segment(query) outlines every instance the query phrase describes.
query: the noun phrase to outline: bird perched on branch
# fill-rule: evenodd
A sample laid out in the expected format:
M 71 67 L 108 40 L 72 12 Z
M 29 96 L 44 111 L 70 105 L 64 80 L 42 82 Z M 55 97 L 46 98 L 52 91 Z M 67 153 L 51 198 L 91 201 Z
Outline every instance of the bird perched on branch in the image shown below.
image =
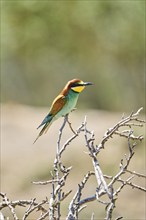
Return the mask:
M 89 82 L 83 82 L 82 80 L 78 79 L 74 79 L 68 82 L 67 83 L 64 88 L 61 92 L 54 100 L 51 106 L 50 110 L 48 114 L 44 119 L 37 129 L 43 126 L 43 127 L 39 134 L 34 142 L 35 143 L 39 137 L 43 134 L 47 132 L 51 124 L 60 117 L 63 116 L 67 115 L 69 113 L 75 108 L 78 98 L 79 94 L 85 87 L 89 85 L 93 85 L 93 83 Z

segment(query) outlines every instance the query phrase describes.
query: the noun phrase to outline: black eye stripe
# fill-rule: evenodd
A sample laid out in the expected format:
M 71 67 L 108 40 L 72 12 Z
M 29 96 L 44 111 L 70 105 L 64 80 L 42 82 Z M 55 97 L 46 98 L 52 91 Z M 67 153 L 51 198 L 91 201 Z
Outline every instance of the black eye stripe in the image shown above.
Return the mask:
M 75 83 L 70 86 L 73 87 L 85 86 L 82 84 Z

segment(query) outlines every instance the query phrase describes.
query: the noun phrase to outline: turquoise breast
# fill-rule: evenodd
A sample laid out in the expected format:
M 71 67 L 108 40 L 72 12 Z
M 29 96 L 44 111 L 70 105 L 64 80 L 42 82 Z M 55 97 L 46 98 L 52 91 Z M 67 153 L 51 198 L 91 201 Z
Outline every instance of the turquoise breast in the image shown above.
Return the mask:
M 70 90 L 67 96 L 67 101 L 64 107 L 58 112 L 54 118 L 55 120 L 62 116 L 64 116 L 69 113 L 74 109 L 77 103 L 78 97 L 79 97 L 79 93 L 75 92 L 71 90 Z

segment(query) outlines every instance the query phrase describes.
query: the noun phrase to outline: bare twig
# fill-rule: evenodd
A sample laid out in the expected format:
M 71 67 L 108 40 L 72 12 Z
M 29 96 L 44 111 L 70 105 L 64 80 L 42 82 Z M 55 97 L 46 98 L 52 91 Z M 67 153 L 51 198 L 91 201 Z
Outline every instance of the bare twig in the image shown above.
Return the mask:
M 134 190 L 134 188 L 145 192 L 146 192 L 146 188 L 142 187 L 131 182 L 128 181 L 130 181 L 130 177 L 129 180 L 127 180 L 125 181 L 120 178 L 116 181 L 121 182 L 122 182 L 122 184 L 131 186 Z M 132 177 L 134 177 L 133 175 Z
M 107 184 L 105 180 L 101 169 L 97 158 L 96 155 L 96 153 L 94 145 L 94 133 L 92 132 L 90 136 L 90 138 L 88 138 L 88 135 L 86 131 L 86 124 L 87 126 L 86 117 L 85 120 L 85 135 L 84 133 L 85 137 L 86 145 L 87 146 L 89 151 L 89 155 L 91 156 L 94 169 L 96 178 L 97 180 L 99 194 L 101 194 L 105 192 L 106 192 L 109 198 L 111 197 L 110 192 L 108 188 Z
M 125 117 L 127 118 L 122 117 L 122 120 L 117 123 L 117 124 L 112 127 L 113 128 L 108 129 L 103 138 L 97 147 L 97 154 L 100 150 L 100 149 L 104 148 L 105 143 L 107 142 L 110 137 L 111 139 L 113 135 L 117 132 L 120 127 L 125 126 L 125 127 L 128 126 L 129 128 L 129 124 L 128 123 L 134 120 L 135 121 L 136 121 L 144 123 L 146 122 L 143 120 L 138 119 L 138 114 L 139 116 L 140 110 L 141 112 L 143 108 L 141 108 L 135 113 L 132 112 L 128 117 Z M 131 123 L 131 125 L 130 128 L 132 125 Z
M 35 210 L 40 210 L 41 209 L 42 211 L 42 205 L 48 203 L 48 199 L 46 197 L 46 200 L 44 200 L 41 202 L 37 204 L 35 204 L 35 199 L 36 201 L 35 197 L 34 200 L 33 198 L 28 208 L 25 212 L 24 216 L 23 216 L 22 220 L 26 220 L 27 218 L 30 214 L 31 213 Z M 43 208 L 43 212 L 47 213 L 46 212 L 48 211 Z
M 126 172 L 133 174 L 139 177 L 146 178 L 146 175 L 142 174 L 139 173 L 135 171 L 131 171 L 127 169 L 126 168 Z
M 81 201 L 83 202 L 79 201 L 81 200 L 81 197 L 82 193 L 81 193 L 85 186 L 85 185 L 92 174 L 93 176 L 94 174 L 94 172 L 88 172 L 85 176 L 82 182 L 78 185 L 78 189 L 75 194 L 71 202 L 70 203 L 69 208 L 69 212 L 67 218 L 67 220 L 72 219 L 78 219 L 78 215 L 81 205 L 82 205 L 86 202 Z M 89 203 L 89 199 L 91 202 L 91 199 L 88 198 L 87 200 L 88 200 Z M 94 199 L 95 201 L 96 196 Z
M 5 195 L 4 193 L 3 198 L 7 206 L 10 210 L 10 212 L 11 212 L 14 219 L 15 220 L 19 220 L 14 208 L 14 207 L 7 197 L 6 198 L 6 193 Z
M 72 137 L 68 139 L 62 147 L 60 151 L 60 158 L 62 154 L 64 151 L 65 151 L 67 146 L 69 146 L 69 145 L 80 133 L 84 127 L 84 123 L 82 123 L 79 127 L 76 132 Z
M 54 183 L 58 183 L 60 181 L 56 179 L 53 180 L 43 181 L 39 181 L 37 182 L 33 181 L 32 183 L 36 185 L 45 185 Z

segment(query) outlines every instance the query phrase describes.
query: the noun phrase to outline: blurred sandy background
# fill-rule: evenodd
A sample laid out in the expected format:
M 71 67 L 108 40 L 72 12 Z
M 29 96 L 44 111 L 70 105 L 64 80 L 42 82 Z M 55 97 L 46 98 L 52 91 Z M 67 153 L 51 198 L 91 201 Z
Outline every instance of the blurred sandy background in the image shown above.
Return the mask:
M 51 127 L 47 135 L 42 136 L 35 145 L 32 144 L 38 133 L 36 128 L 48 112 L 49 107 L 53 99 L 60 91 L 68 80 L 75 78 L 93 82 L 94 86 L 86 89 L 80 96 L 76 111 L 70 114 L 70 120 L 75 129 L 79 126 L 87 114 L 88 128 L 95 131 L 96 143 L 100 141 L 106 130 L 121 119 L 123 112 L 129 114 L 132 110 L 136 111 L 143 106 L 143 118 L 145 111 L 144 50 L 145 5 L 143 1 L 43 1 L 23 1 L 1 1 L 1 191 L 6 192 L 11 200 L 37 198 L 41 200 L 50 195 L 51 186 L 38 186 L 32 185 L 32 181 L 46 180 L 50 178 L 50 174 L 55 156 L 58 131 L 63 119 L 59 119 Z M 63 156 L 63 161 L 66 166 L 73 166 L 65 190 L 72 188 L 73 192 L 63 204 L 63 216 L 67 213 L 68 204 L 78 184 L 87 172 L 92 169 L 92 165 L 85 151 L 84 138 L 82 134 L 67 149 Z M 145 218 L 145 194 L 128 188 L 121 193 L 113 218 L 120 215 L 128 219 L 140 220 Z M 101 166 L 106 174 L 112 175 L 117 171 L 121 157 L 127 152 L 127 145 L 124 139 L 114 139 L 109 142 L 107 149 L 103 150 L 99 157 Z M 131 168 L 138 172 L 145 173 L 145 142 L 138 144 Z M 104 213 L 103 207 L 95 202 L 88 204 L 88 208 L 83 211 L 81 218 L 89 219 L 93 210 L 98 218 L 103 219 Z M 87 186 L 85 195 L 91 195 L 95 192 L 96 184 L 93 176 Z M 71 134 L 67 127 L 64 132 L 63 143 Z M 136 134 L 144 134 L 145 130 L 136 128 Z M 144 186 L 144 182 L 139 178 L 137 184 Z

